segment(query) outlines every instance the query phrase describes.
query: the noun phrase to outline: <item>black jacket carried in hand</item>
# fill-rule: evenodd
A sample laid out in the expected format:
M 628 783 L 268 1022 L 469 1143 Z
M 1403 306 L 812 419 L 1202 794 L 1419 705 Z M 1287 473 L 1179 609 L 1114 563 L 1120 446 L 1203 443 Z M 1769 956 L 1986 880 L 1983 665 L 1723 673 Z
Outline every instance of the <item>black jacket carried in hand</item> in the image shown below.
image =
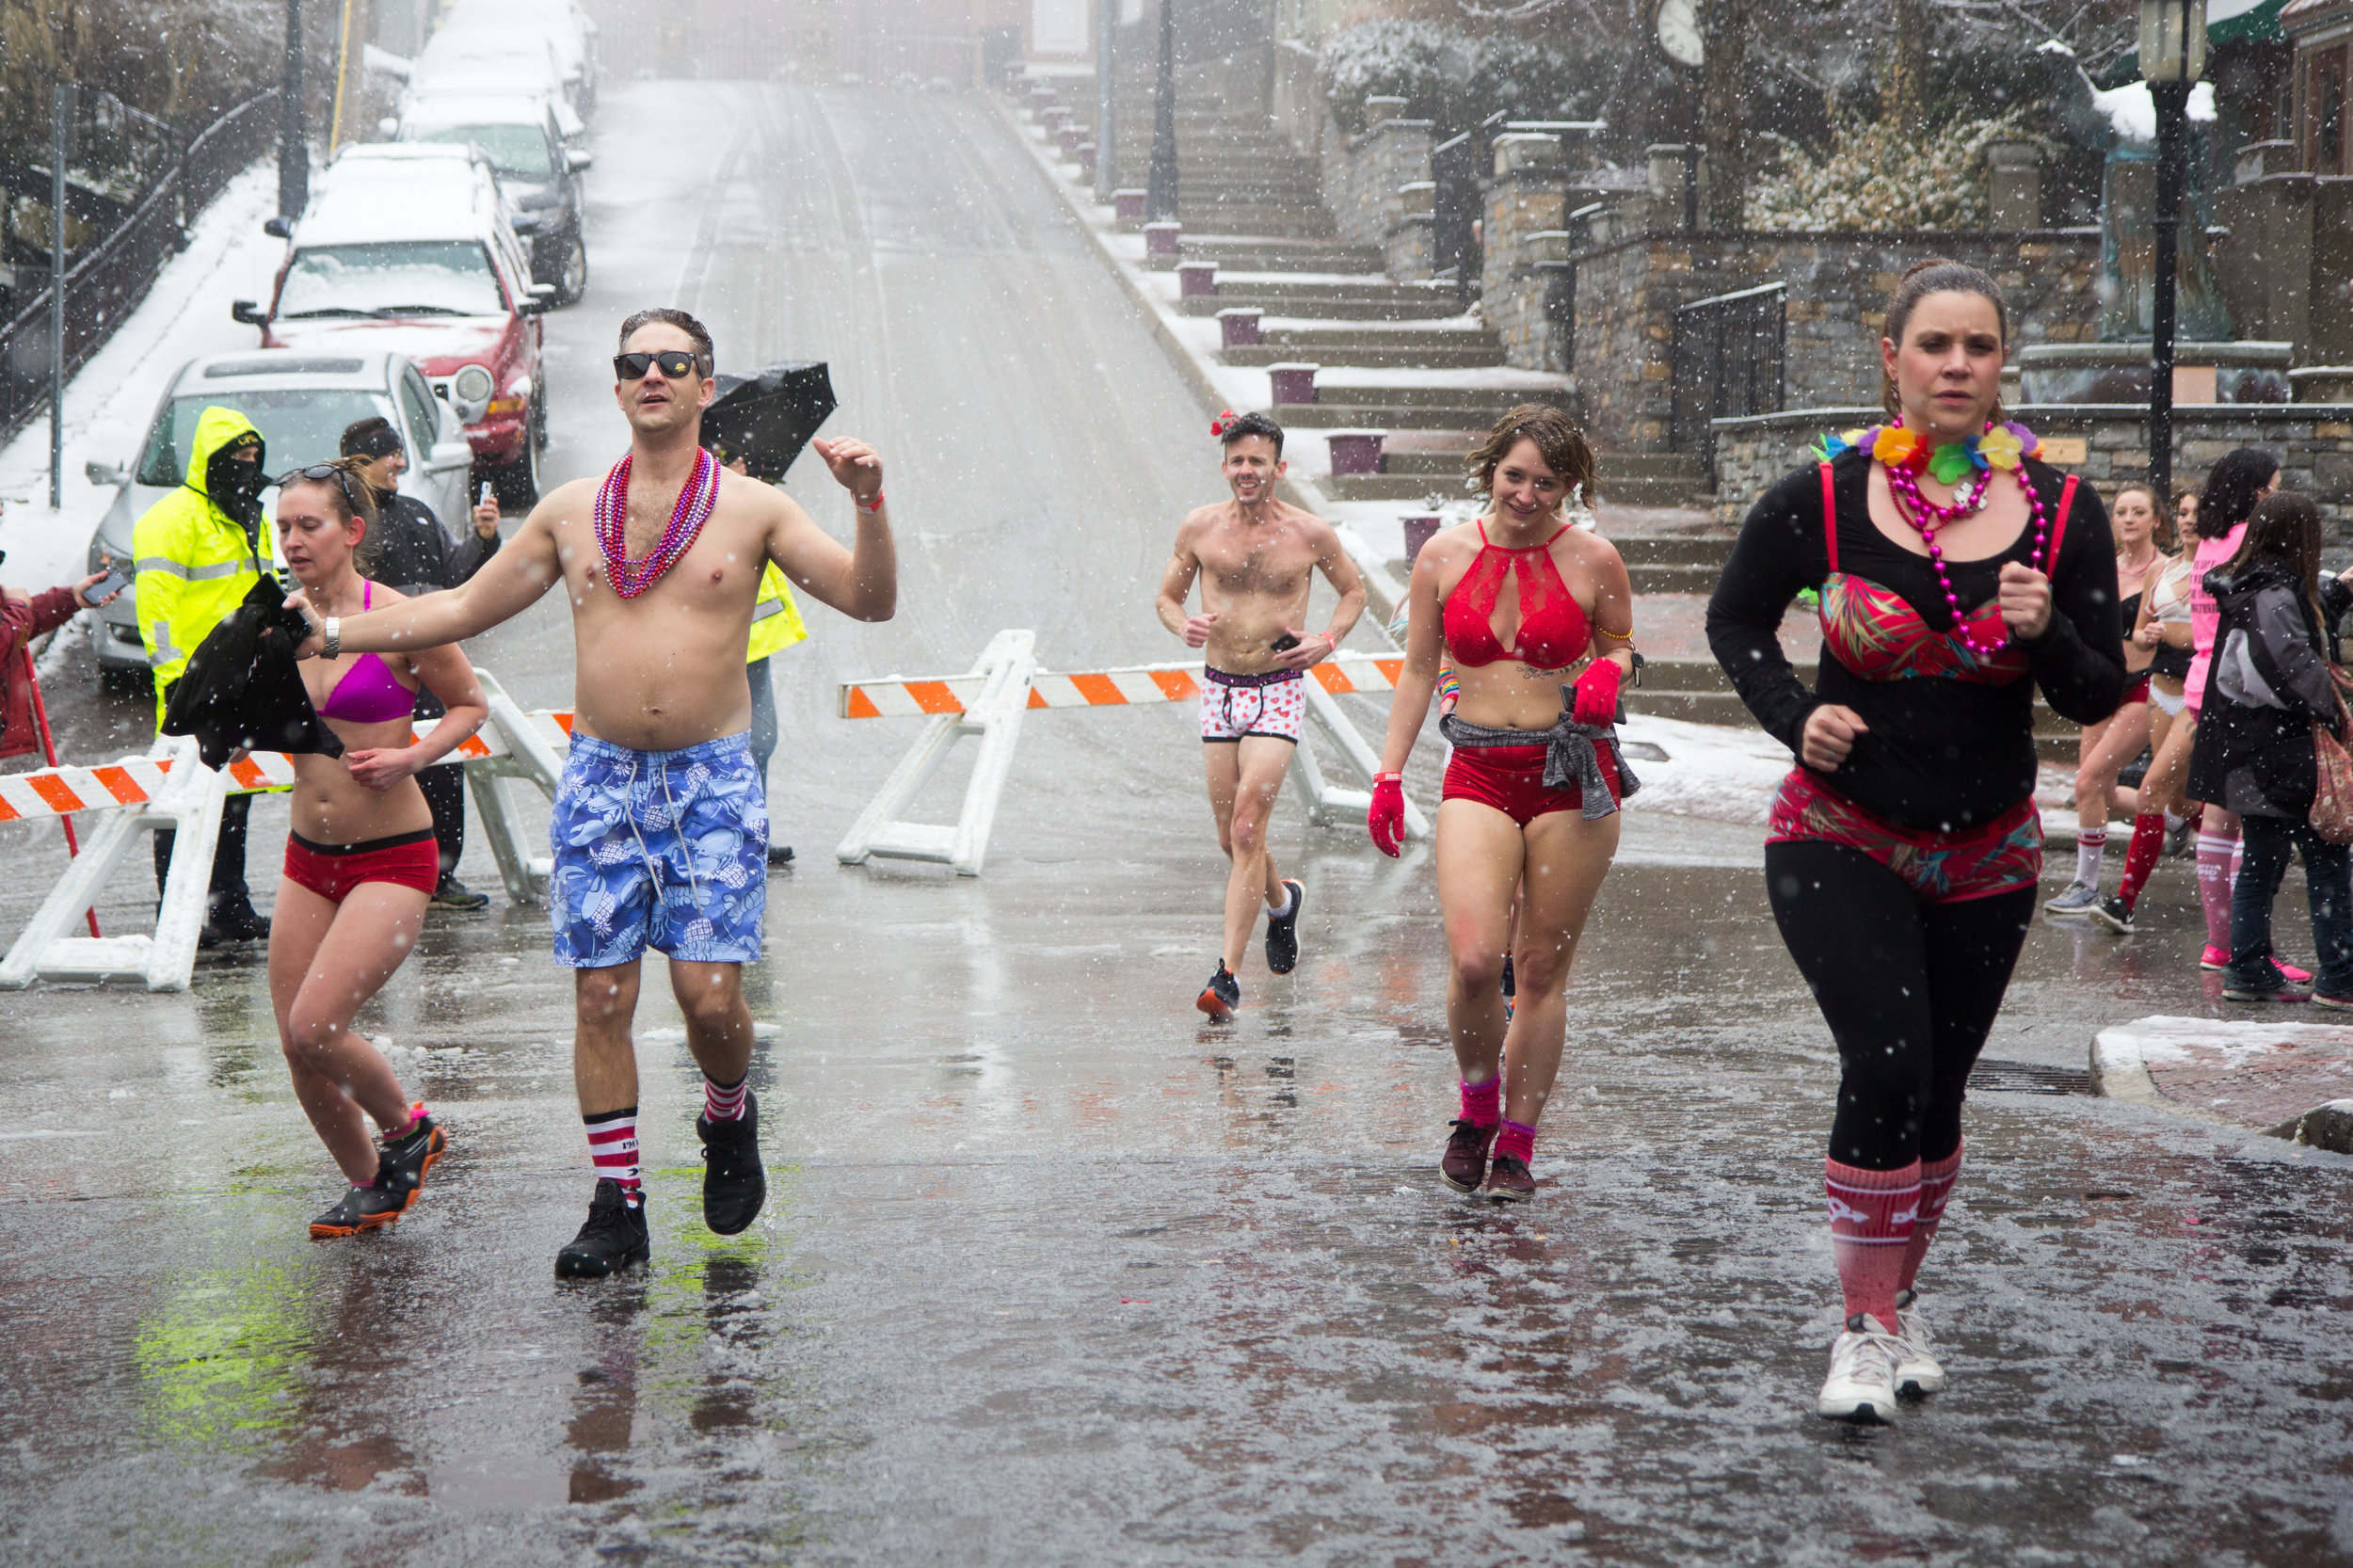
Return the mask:
M 193 653 L 181 679 L 168 690 L 163 734 L 196 736 L 204 766 L 218 770 L 235 749 L 342 756 L 344 744 L 317 715 L 302 680 L 294 652 L 309 632 L 301 614 L 284 608 L 284 592 L 274 577 L 264 575 L 237 609 L 216 626 Z
M 2219 609 L 2211 664 L 2187 779 L 2190 796 L 2244 815 L 2300 819 L 2309 815 L 2318 784 L 2312 724 L 2317 719 L 2334 730 L 2338 724 L 2336 687 L 2329 670 L 2329 646 L 2319 618 L 2289 571 L 2264 561 L 2230 579 L 2211 572 L 2204 582 Z

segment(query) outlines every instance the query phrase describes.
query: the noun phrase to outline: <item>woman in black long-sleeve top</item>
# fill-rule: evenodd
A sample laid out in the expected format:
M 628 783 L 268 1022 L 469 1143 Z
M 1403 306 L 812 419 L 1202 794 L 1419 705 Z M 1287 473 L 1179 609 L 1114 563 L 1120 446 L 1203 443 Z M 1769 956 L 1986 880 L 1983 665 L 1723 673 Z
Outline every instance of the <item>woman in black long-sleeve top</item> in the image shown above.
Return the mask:
M 1962 1090 L 1996 1013 L 2032 914 L 2041 857 L 2031 702 L 2037 685 L 2062 716 L 2090 724 L 2115 711 L 2125 685 L 2113 550 L 2104 507 L 2093 491 L 2039 460 L 2031 434 L 1995 422 L 2009 322 L 1996 285 L 1977 269 L 1939 261 L 1907 272 L 1890 301 L 1881 348 L 1890 421 L 1777 484 L 1753 509 L 1707 611 L 1710 646 L 1756 719 L 1799 757 L 1771 810 L 1766 856 L 1769 894 L 1785 940 L 1822 1009 L 1841 1052 L 1842 1077 L 1825 1176 L 1847 1318 L 1817 1410 L 1838 1419 L 1889 1420 L 1899 1388 L 1933 1393 L 1945 1381 L 1912 1290 L 1959 1169 Z M 1819 589 L 1824 640 L 1816 690 L 1799 681 L 1776 638 L 1783 612 L 1801 589 Z

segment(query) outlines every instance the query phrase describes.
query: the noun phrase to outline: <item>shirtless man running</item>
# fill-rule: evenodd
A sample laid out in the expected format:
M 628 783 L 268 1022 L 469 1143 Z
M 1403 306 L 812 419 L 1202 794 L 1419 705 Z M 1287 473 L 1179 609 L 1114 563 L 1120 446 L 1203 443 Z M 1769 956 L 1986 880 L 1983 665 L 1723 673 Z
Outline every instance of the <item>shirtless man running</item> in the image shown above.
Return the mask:
M 632 429 L 631 453 L 603 478 L 561 486 L 540 502 L 509 543 L 463 585 L 364 615 L 324 620 L 295 596 L 314 629 L 302 652 L 401 651 L 458 642 L 518 615 L 560 581 L 571 603 L 576 645 L 576 722 L 551 826 L 554 865 L 548 890 L 557 960 L 576 969 L 575 1082 L 598 1180 L 587 1222 L 555 1259 L 558 1277 L 600 1277 L 650 1257 L 635 1134 L 639 1084 L 631 1031 L 646 947 L 665 952 L 691 1053 L 705 1075 L 703 1215 L 715 1233 L 742 1232 L 765 1201 L 755 1099 L 746 1089 L 754 1032 L 740 984 L 742 966 L 760 953 L 768 814 L 746 739 L 752 711 L 744 658 L 764 564 L 773 560 L 800 589 L 859 621 L 887 621 L 895 612 L 896 567 L 877 455 L 855 439 L 810 442 L 857 504 L 855 548 L 835 542 L 783 490 L 725 472 L 698 444 L 702 410 L 714 397 L 712 340 L 690 314 L 660 308 L 630 316 L 621 328 L 615 396 Z
M 1366 589 L 1330 523 L 1276 499 L 1273 488 L 1285 472 L 1282 427 L 1263 414 L 1228 415 L 1211 427 L 1224 443 L 1223 472 L 1234 499 L 1192 511 L 1181 526 L 1156 600 L 1160 621 L 1192 647 L 1207 649 L 1201 713 L 1208 787 L 1222 848 L 1231 860 L 1220 962 L 1195 1005 L 1213 1019 L 1228 1019 L 1240 1002 L 1239 968 L 1263 900 L 1270 920 L 1264 952 L 1272 973 L 1289 973 L 1295 966 L 1303 884 L 1280 876 L 1265 841 L 1272 807 L 1300 739 L 1305 709 L 1303 671 L 1333 654 L 1367 605 Z M 1339 597 L 1328 628 L 1320 633 L 1304 632 L 1314 571 L 1321 570 Z M 1187 601 L 1197 576 L 1202 584 L 1202 614 L 1188 616 Z

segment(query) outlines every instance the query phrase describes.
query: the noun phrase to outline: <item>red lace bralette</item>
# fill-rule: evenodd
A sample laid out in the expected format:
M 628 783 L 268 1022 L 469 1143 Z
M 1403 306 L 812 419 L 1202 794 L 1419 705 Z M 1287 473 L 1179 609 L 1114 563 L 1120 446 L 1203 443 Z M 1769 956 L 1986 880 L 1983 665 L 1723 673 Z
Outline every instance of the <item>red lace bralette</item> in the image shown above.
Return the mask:
M 1540 545 L 1516 549 L 1495 546 L 1486 537 L 1482 519 L 1478 524 L 1482 547 L 1448 598 L 1441 621 L 1448 650 L 1457 666 L 1480 667 L 1508 657 L 1543 669 L 1563 669 L 1587 653 L 1592 642 L 1592 625 L 1550 557 L 1550 547 L 1569 528 L 1565 525 Z M 1518 622 L 1513 647 L 1506 648 L 1495 628 L 1495 617 L 1506 576 L 1516 576 Z

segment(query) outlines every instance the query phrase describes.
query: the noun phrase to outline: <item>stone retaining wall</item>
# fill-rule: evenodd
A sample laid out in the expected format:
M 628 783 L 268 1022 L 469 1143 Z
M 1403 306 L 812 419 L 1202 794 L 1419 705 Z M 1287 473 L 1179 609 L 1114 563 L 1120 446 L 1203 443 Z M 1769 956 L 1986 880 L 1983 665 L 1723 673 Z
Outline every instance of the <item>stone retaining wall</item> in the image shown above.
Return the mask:
M 1348 137 L 1327 117 L 1321 140 L 1321 167 L 1323 202 L 1332 211 L 1338 235 L 1349 243 L 1380 248 L 1388 276 L 1401 280 L 1427 280 L 1432 274 L 1431 223 L 1432 214 L 1431 153 L 1434 122 L 1401 118 L 1404 99 L 1373 97 L 1367 100 L 1368 128 L 1361 136 Z
M 2177 484 L 2200 483 L 2220 456 L 2239 446 L 2264 446 L 2281 456 L 2283 488 L 2311 494 L 2321 505 L 2334 544 L 2353 543 L 2353 404 L 2191 406 L 2174 411 L 2173 473 Z M 1883 417 L 1877 405 L 1865 407 L 1821 407 L 1752 418 L 1716 421 L 1718 520 L 1737 527 L 1762 492 L 1796 467 L 1813 462 L 1808 447 L 1824 432 L 1872 424 Z M 2109 495 L 2119 484 L 2147 475 L 2147 408 L 2133 405 L 2028 405 L 2013 413 L 2070 460 L 2059 463 Z M 2062 448 L 2080 441 L 2080 458 Z

